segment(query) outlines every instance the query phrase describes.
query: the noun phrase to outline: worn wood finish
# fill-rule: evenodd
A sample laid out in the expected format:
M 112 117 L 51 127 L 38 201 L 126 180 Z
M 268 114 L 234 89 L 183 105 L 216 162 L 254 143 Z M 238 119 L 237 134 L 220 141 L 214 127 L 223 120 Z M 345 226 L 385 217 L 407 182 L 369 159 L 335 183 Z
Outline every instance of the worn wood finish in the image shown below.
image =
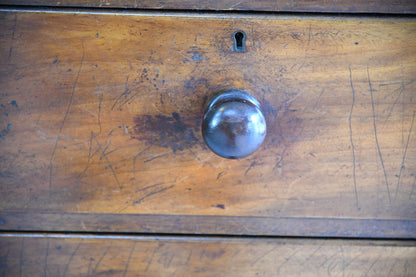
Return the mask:
M 165 0 L 161 1 L 147 0 L 116 0 L 114 1 L 104 0 L 10 0 L 1 0 L 0 4 L 9 5 L 42 6 L 67 7 L 88 7 L 111 8 L 157 9 L 174 10 L 208 10 L 257 11 L 288 12 L 307 12 L 348 13 L 378 13 L 401 14 L 416 14 L 416 2 L 413 0 L 374 0 L 370 1 L 350 0 L 302 0 L 298 1 L 276 0 L 262 0 L 258 1 L 246 0 L 241 1 L 233 0 L 211 0 L 205 1 L 183 0 Z
M 0 103 L 1 130 L 0 151 L 0 209 L 6 216 L 15 215 L 15 220 L 2 220 L 1 229 L 13 228 L 8 222 L 19 222 L 19 213 L 27 213 L 26 229 L 41 230 L 49 226 L 30 218 L 50 213 L 112 214 L 199 215 L 198 220 L 203 221 L 204 216 L 229 216 L 255 218 L 344 219 L 344 231 L 351 220 L 396 220 L 407 237 L 415 235 L 416 128 L 414 124 L 416 107 L 416 23 L 414 19 L 383 18 L 305 17 L 159 14 L 155 13 L 116 15 L 109 14 L 2 12 L 0 22 Z M 253 155 L 243 160 L 226 160 L 213 155 L 203 143 L 200 130 L 201 113 L 208 98 L 218 91 L 232 87 L 245 89 L 262 102 L 268 120 L 268 133 L 264 145 Z M 236 29 L 247 32 L 247 54 L 233 53 L 231 35 Z M 331 235 L 334 228 L 323 225 L 322 235 Z M 379 233 L 392 234 L 388 223 Z M 82 230 L 78 223 L 67 227 L 72 230 Z M 233 233 L 231 225 L 221 232 Z M 265 233 L 279 235 L 270 227 Z M 175 232 L 175 224 L 164 232 Z
M 111 237 L 44 235 L 0 235 L 0 273 L 6 276 L 178 276 L 331 276 L 416 276 L 416 243 L 404 241 L 400 242 L 386 241 L 305 240 L 269 239 L 237 239 L 174 237 Z

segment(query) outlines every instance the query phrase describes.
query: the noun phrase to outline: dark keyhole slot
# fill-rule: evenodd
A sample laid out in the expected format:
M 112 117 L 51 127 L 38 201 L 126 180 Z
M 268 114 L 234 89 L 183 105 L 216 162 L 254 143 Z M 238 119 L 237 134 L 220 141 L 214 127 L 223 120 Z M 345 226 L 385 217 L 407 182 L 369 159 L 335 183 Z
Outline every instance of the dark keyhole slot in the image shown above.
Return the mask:
M 233 46 L 233 51 L 236 52 L 244 53 L 246 51 L 245 47 L 245 43 L 246 37 L 244 32 L 242 31 L 238 31 L 233 34 L 234 45 Z
M 239 49 L 241 49 L 243 45 L 243 40 L 244 36 L 241 32 L 237 32 L 235 35 L 236 42 L 238 50 Z

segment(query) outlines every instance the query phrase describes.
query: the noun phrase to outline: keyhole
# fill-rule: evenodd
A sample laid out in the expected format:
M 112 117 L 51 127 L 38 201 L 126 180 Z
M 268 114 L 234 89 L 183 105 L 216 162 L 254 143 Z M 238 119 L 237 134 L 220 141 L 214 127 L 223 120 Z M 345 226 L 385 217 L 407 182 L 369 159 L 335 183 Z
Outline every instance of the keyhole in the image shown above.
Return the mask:
M 234 44 L 233 47 L 233 52 L 235 52 L 244 53 L 246 50 L 245 44 L 246 36 L 244 32 L 242 31 L 235 31 L 233 35 Z

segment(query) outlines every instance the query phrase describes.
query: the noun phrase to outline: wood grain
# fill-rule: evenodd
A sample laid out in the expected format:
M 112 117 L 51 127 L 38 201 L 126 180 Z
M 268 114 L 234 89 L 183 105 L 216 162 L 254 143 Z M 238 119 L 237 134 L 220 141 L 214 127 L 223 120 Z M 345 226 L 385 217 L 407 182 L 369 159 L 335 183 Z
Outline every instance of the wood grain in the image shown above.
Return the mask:
M 0 235 L 0 273 L 6 276 L 178 276 L 344 276 L 416 276 L 416 245 L 414 241 L 367 241 L 276 239 L 235 239 L 180 237 L 138 237 L 124 236 L 118 237 L 71 235 Z
M 295 1 L 279 0 L 258 0 L 254 1 L 250 0 L 207 0 L 203 1 L 185 0 L 143 0 L 139 1 L 135 0 L 116 0 L 114 1 L 104 0 L 9 0 L 1 0 L 0 5 L 48 6 L 57 7 L 88 7 L 111 8 L 122 8 L 145 9 L 181 10 L 240 11 L 261 11 L 284 12 L 317 12 L 321 13 L 325 12 L 330 13 L 377 13 L 400 14 L 416 14 L 416 4 L 414 0 L 374 0 L 370 1 L 348 0 L 299 0 Z
M 4 12 L 0 15 L 0 120 L 1 124 L 0 155 L 0 209 L 4 215 L 16 215 L 15 220 L 3 219 L 2 230 L 14 227 L 7 222 L 19 222 L 19 214 L 26 214 L 25 229 L 37 230 L 51 227 L 33 219 L 46 214 L 139 215 L 198 215 L 197 220 L 204 221 L 204 216 L 275 218 L 344 220 L 344 234 L 351 220 L 374 220 L 399 222 L 400 235 L 415 236 L 416 129 L 414 125 L 416 108 L 416 23 L 413 18 L 303 17 L 252 15 L 134 13 L 116 14 L 57 12 Z M 200 130 L 201 113 L 208 98 L 220 90 L 233 87 L 245 89 L 261 101 L 267 117 L 268 134 L 262 148 L 249 158 L 235 161 L 216 157 L 204 145 Z M 231 36 L 236 29 L 247 32 L 247 53 L 233 53 Z M 392 224 L 378 227 L 380 236 L 393 233 Z M 323 224 L 322 235 L 330 235 L 334 229 Z M 67 229 L 82 230 L 78 222 Z M 265 233 L 279 235 L 266 225 Z M 236 231 L 225 227 L 224 234 Z M 135 222 L 125 229 L 134 229 Z

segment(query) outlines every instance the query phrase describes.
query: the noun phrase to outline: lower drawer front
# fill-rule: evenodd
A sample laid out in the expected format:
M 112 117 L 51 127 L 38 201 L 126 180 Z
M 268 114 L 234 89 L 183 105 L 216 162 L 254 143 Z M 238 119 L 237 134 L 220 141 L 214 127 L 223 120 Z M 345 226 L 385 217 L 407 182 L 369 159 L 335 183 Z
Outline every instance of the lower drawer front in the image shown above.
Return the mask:
M 416 195 L 415 191 L 416 153 L 415 117 L 416 105 L 416 23 L 413 18 L 375 17 L 284 16 L 159 13 L 124 14 L 68 12 L 3 11 L 0 15 L 0 130 L 0 228 L 4 230 L 53 230 L 91 231 L 244 234 L 334 236 L 415 237 Z M 264 143 L 256 153 L 242 160 L 226 160 L 215 155 L 205 146 L 200 129 L 202 113 L 207 100 L 219 91 L 231 88 L 244 89 L 261 101 L 266 117 L 268 132 Z M 246 53 L 234 53 L 232 34 L 239 29 L 246 34 Z M 183 219 L 188 225 L 177 224 Z
M 0 258 L 3 262 L 0 271 L 5 276 L 196 276 L 369 276 L 416 276 L 416 251 L 415 242 L 369 241 L 278 239 L 235 239 L 180 237 L 116 237 L 77 235 L 68 236 L 62 235 L 19 235 L 9 234 L 0 236 Z

